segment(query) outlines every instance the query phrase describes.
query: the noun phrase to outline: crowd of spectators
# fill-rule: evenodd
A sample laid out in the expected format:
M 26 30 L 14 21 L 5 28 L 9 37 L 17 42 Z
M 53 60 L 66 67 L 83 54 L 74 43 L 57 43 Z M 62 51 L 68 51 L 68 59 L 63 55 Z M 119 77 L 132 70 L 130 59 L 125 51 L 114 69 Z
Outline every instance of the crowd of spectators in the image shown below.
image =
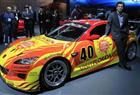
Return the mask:
M 39 10 L 35 10 L 29 5 L 25 5 L 24 9 L 21 11 L 15 6 L 7 6 L 5 12 L 1 13 L 0 16 L 0 42 L 5 44 L 6 45 L 16 39 L 17 39 L 18 33 L 19 25 L 23 25 L 23 29 L 24 28 L 22 32 L 26 37 L 30 37 L 35 36 L 35 25 L 39 25 L 40 34 L 50 33 L 51 29 L 56 27 L 59 26 L 60 17 L 59 10 L 56 9 L 52 10 L 48 7 L 40 7 Z
M 17 39 L 17 37 L 20 32 L 19 33 L 18 31 L 22 29 L 23 31 L 20 33 L 22 33 L 27 37 L 31 37 L 36 35 L 35 32 L 35 25 L 38 25 L 39 27 L 39 34 L 47 34 L 51 32 L 51 30 L 52 30 L 57 27 L 60 26 L 62 20 L 62 16 L 60 16 L 60 11 L 57 9 L 51 9 L 47 6 L 42 6 L 38 9 L 40 10 L 34 10 L 31 5 L 25 5 L 23 10 L 21 11 L 16 7 L 18 6 L 8 6 L 6 7 L 6 11 L 0 14 L 0 43 L 4 43 L 6 45 L 16 39 Z M 109 15 L 113 10 L 112 9 L 108 10 L 102 8 L 98 8 L 96 11 L 96 13 L 86 13 L 82 10 L 80 5 L 75 5 L 74 9 L 71 12 L 67 19 L 67 20 L 71 20 L 88 19 L 100 19 L 107 20 L 107 19 Z M 23 27 L 20 27 L 21 26 Z

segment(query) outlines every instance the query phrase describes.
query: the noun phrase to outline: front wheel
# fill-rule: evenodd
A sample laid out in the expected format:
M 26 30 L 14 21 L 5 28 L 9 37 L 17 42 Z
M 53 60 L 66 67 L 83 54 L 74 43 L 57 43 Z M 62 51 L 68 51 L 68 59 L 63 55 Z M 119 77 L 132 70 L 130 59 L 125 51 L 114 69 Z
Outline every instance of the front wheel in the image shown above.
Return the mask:
M 132 59 L 136 58 L 137 51 L 137 47 L 136 43 L 132 43 L 130 44 L 129 45 L 127 51 L 127 56 L 128 60 L 134 60 Z
M 69 76 L 70 70 L 68 64 L 66 62 L 59 60 L 55 60 L 49 63 L 45 66 L 41 75 L 41 83 L 44 87 L 45 85 L 45 88 L 49 89 L 53 89 L 58 87 L 64 85 L 64 84 L 68 78 Z

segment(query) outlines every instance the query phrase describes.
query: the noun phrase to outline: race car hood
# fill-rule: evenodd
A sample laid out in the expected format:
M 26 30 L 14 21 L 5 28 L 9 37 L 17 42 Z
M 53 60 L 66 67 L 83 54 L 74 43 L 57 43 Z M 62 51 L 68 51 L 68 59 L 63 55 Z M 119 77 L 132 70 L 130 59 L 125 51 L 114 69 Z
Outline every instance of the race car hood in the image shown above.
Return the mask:
M 44 36 L 46 35 L 42 35 L 34 37 L 33 38 L 21 41 L 13 44 L 3 51 L 3 52 L 0 57 L 0 65 L 2 65 L 12 60 L 13 61 L 15 61 L 19 59 L 26 58 L 39 57 L 45 54 L 57 53 L 55 54 L 63 52 L 63 50 L 66 50 L 64 49 L 68 47 L 65 46 L 71 45 L 69 44 L 73 42 L 70 42 L 57 40 Z

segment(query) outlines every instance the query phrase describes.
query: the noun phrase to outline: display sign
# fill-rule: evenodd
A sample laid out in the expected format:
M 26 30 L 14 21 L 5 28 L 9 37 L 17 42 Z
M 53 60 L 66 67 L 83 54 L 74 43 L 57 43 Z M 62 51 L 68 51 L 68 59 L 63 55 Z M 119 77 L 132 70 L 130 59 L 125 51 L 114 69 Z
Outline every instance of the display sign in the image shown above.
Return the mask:
M 125 3 L 126 7 L 140 7 L 140 0 L 70 0 L 71 7 L 72 6 L 76 4 L 87 5 L 100 5 L 112 7 L 115 6 L 118 1 L 123 1 Z

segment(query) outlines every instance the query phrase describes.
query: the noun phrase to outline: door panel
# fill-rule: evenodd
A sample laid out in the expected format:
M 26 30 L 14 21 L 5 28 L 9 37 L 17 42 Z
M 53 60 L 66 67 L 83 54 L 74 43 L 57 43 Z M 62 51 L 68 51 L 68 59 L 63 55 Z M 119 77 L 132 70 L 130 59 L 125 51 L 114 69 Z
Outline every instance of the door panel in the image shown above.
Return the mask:
M 75 50 L 73 51 L 78 52 L 78 57 L 77 55 L 74 59 L 75 65 L 73 70 L 71 74 L 71 77 L 73 77 L 83 74 L 99 69 L 118 62 L 119 60 L 117 54 L 116 47 L 113 41 L 110 37 L 106 37 L 102 38 L 102 37 L 98 39 L 93 41 L 84 41 L 84 44 L 82 40 L 82 43 L 78 43 Z
M 71 76 L 74 77 L 82 74 L 89 71 L 92 67 L 93 69 L 93 65 L 95 64 L 92 64 L 93 60 L 96 56 L 95 51 L 94 53 L 95 49 L 94 51 L 94 46 L 93 41 L 87 40 L 85 41 L 77 42 L 76 47 L 74 50 L 74 52 L 76 52 L 79 54 L 77 56 L 73 58 L 74 62 L 73 67 L 74 68 L 72 73 Z
M 99 65 L 109 61 L 112 56 L 114 56 L 115 51 L 116 53 L 116 48 L 113 41 L 110 37 L 102 37 L 97 40 L 94 40 L 95 52 L 97 56 L 96 60 L 95 61 L 94 60 L 95 64 L 99 64 Z

